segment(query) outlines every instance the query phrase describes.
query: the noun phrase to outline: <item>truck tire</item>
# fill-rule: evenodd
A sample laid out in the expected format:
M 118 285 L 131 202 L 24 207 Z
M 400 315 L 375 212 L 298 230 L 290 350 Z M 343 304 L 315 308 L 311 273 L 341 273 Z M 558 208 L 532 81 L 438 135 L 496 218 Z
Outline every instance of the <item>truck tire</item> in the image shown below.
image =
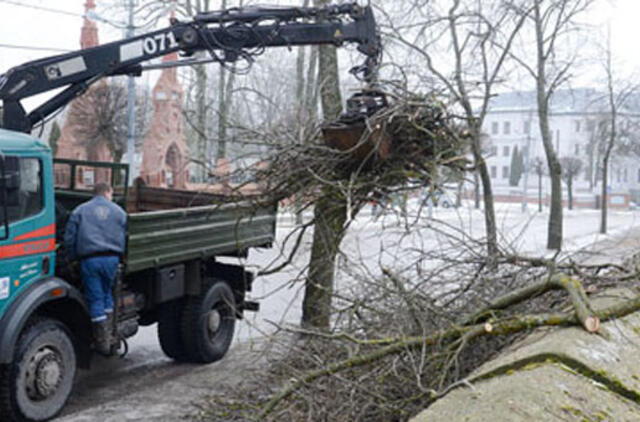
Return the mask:
M 161 305 L 158 312 L 158 337 L 160 345 L 165 355 L 175 360 L 180 362 L 188 360 L 188 355 L 185 348 L 181 327 L 181 321 L 184 307 L 182 299 L 178 299 Z
M 63 324 L 53 319 L 38 319 L 29 325 L 22 333 L 17 344 L 13 362 L 0 368 L 0 420 L 9 422 L 42 421 L 50 419 L 59 413 L 65 404 L 71 392 L 76 372 L 76 354 L 70 334 Z
M 227 352 L 233 339 L 236 316 L 236 306 L 233 291 L 226 282 L 217 280 L 207 291 L 197 297 L 186 297 L 182 322 L 183 338 L 189 361 L 196 363 L 210 363 L 221 359 Z

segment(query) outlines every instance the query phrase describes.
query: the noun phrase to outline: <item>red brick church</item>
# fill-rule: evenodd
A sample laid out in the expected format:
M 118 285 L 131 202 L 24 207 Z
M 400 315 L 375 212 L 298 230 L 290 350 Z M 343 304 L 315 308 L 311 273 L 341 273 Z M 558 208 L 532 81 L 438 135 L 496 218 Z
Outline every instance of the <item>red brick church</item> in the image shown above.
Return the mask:
M 177 78 L 176 68 L 169 68 L 163 70 L 153 90 L 153 106 L 154 112 L 152 124 L 144 139 L 142 168 L 139 175 L 145 183 L 152 186 L 177 188 L 182 189 L 186 188 L 189 180 L 189 155 L 183 131 L 182 108 L 184 92 Z M 91 107 L 90 95 L 91 91 L 107 84 L 107 80 L 102 80 L 91 87 L 88 93 L 71 103 L 66 120 L 62 126 L 56 157 L 73 159 L 111 162 L 113 158 L 106 141 L 98 139 L 82 139 L 79 128 L 80 123 L 73 118 L 81 113 L 74 113 L 74 108 Z M 80 43 L 83 49 L 99 45 L 98 29 L 96 24 L 85 17 L 87 12 L 96 8 L 95 0 L 86 0 Z M 107 178 L 108 174 L 104 173 L 78 174 L 77 185 L 89 185 Z M 56 169 L 56 182 L 68 180 L 68 172 L 63 169 Z M 177 53 L 164 57 L 165 61 L 177 60 Z

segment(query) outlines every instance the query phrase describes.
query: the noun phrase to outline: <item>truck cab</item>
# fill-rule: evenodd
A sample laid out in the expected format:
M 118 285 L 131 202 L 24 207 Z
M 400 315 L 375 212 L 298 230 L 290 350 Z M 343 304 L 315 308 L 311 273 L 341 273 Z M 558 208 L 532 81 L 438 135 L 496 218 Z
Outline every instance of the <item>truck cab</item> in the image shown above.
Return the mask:
M 47 146 L 29 136 L 0 129 L 1 148 L 0 165 L 0 197 L 2 201 L 0 205 L 0 259 L 2 263 L 0 268 L 0 315 L 18 294 L 26 289 L 34 281 L 40 278 L 54 276 L 55 230 L 55 213 L 53 185 L 43 183 L 44 174 L 52 172 L 51 152 Z

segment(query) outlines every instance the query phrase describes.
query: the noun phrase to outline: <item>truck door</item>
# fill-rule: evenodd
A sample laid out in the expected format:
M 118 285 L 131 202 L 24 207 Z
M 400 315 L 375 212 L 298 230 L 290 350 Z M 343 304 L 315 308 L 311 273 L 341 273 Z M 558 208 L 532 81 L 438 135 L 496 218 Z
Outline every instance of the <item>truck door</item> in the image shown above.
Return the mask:
M 53 194 L 47 195 L 44 188 L 44 178 L 49 162 L 38 156 L 13 155 L 9 153 L 0 158 L 0 231 L 0 315 L 18 293 L 31 283 L 41 278 L 53 275 L 53 268 L 55 248 L 55 226 L 52 208 Z

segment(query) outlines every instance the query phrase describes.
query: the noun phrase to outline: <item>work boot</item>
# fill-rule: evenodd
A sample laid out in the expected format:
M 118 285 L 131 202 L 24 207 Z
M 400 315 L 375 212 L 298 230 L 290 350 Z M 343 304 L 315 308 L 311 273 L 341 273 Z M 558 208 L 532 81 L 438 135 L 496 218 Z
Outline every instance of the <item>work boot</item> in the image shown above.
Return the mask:
M 114 320 L 114 312 L 106 312 L 107 321 L 106 319 L 107 328 L 109 333 L 109 339 L 112 351 L 113 353 L 113 349 L 118 350 L 119 348 L 117 330 L 117 324 Z
M 94 338 L 94 347 L 97 352 L 105 356 L 111 356 L 110 329 L 108 326 L 107 321 L 101 321 L 93 324 Z

